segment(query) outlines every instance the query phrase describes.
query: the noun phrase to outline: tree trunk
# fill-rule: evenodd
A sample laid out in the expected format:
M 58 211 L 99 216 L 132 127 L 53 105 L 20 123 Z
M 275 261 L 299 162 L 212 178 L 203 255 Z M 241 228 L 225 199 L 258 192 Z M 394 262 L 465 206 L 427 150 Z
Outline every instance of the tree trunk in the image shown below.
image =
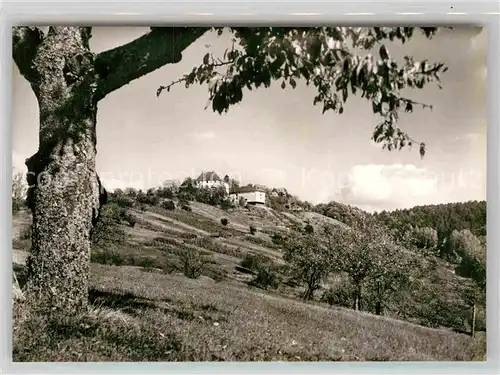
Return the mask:
M 377 281 L 377 298 L 378 298 L 376 303 L 375 310 L 376 315 L 381 315 L 382 313 L 383 308 L 382 295 L 382 291 L 380 283 L 380 281 Z
M 93 56 L 88 47 L 89 29 L 80 27 L 51 27 L 47 36 L 39 47 L 33 64 L 38 76 L 37 83 L 32 85 L 38 100 L 40 115 L 39 149 L 37 153 L 27 160 L 29 189 L 28 200 L 33 215 L 32 248 L 28 263 L 28 279 L 26 287 L 26 297 L 31 307 L 71 314 L 86 307 L 88 294 L 88 281 L 90 257 L 90 238 L 93 221 L 98 216 L 100 186 L 95 169 L 96 151 L 96 123 L 97 107 L 95 98 L 96 76 L 93 71 Z
M 472 307 L 472 324 L 471 335 L 474 339 L 475 336 L 476 326 L 476 318 L 477 310 L 475 302 Z
M 360 311 L 361 307 L 361 288 L 360 284 L 356 284 L 355 297 L 355 305 L 354 307 L 355 311 Z
M 309 276 L 307 284 L 307 288 L 304 294 L 304 298 L 305 300 L 309 300 L 313 299 L 314 293 L 318 288 L 319 279 L 320 279 L 318 275 L 314 272 L 312 272 Z

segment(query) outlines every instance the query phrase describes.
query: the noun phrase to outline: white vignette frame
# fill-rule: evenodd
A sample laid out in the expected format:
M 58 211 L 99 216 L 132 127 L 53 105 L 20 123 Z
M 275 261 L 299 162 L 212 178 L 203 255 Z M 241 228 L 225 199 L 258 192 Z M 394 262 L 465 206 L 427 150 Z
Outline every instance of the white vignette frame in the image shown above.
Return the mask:
M 5 308 L 1 309 L 0 372 L 9 374 L 102 373 L 247 373 L 320 373 L 415 374 L 428 373 L 471 374 L 500 374 L 499 352 L 499 263 L 499 166 L 499 109 L 499 48 L 500 44 L 499 3 L 494 1 L 475 3 L 471 1 L 413 3 L 409 1 L 388 1 L 356 2 L 340 1 L 316 2 L 254 1 L 250 2 L 228 1 L 185 2 L 181 1 L 131 2 L 124 0 L 89 3 L 80 1 L 51 2 L 5 2 L 0 5 L 1 75 L 2 98 L 0 110 L 2 127 L 1 145 L 2 155 L 0 166 L 1 215 L 0 280 L 0 298 Z M 95 26 L 170 25 L 199 25 L 230 24 L 247 25 L 268 23 L 299 26 L 333 22 L 349 25 L 381 24 L 450 25 L 476 25 L 488 28 L 488 66 L 487 189 L 487 346 L 488 358 L 486 362 L 432 362 L 344 363 L 340 362 L 292 363 L 277 362 L 235 363 L 44 363 L 12 363 L 12 228 L 11 197 L 12 165 L 12 56 L 11 27 L 15 25 L 88 24 Z

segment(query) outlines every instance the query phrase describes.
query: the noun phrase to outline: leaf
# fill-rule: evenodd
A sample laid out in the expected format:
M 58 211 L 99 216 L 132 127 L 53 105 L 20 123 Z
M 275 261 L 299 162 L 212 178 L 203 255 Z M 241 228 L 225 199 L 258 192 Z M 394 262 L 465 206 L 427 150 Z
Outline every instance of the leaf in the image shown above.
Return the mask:
M 291 85 L 293 89 L 295 89 L 297 85 L 295 80 L 292 78 L 290 80 L 290 85 Z
M 284 80 L 281 85 L 281 88 L 284 89 L 286 88 L 286 84 Z
M 420 152 L 421 159 L 423 159 L 425 155 L 426 150 L 425 147 L 425 143 L 421 143 L 420 146 L 419 152 Z
M 223 31 L 223 29 L 219 29 L 217 32 L 218 36 L 222 35 Z
M 203 63 L 204 65 L 208 65 L 209 61 L 209 53 L 206 53 L 203 59 Z
M 343 101 L 346 102 L 348 97 L 348 92 L 347 88 L 344 88 L 342 91 Z
M 303 67 L 305 68 L 301 68 L 300 71 L 306 80 L 309 81 L 310 77 L 310 74 L 307 68 Z
M 389 55 L 387 50 L 385 46 L 386 45 L 382 45 L 379 50 L 379 53 L 382 60 L 386 60 L 389 59 Z

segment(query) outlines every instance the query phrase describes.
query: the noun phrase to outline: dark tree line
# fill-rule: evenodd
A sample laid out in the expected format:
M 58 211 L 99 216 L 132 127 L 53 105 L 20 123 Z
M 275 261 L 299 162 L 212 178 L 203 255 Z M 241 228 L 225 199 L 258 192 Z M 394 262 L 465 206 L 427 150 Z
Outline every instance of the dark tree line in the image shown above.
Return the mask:
M 410 225 L 414 227 L 430 227 L 436 229 L 440 238 L 447 237 L 455 230 L 469 229 L 476 236 L 486 236 L 486 201 L 468 201 L 470 202 L 450 203 L 444 204 L 419 206 L 409 209 L 402 209 L 388 212 L 384 211 L 374 215 L 391 229 L 403 230 Z

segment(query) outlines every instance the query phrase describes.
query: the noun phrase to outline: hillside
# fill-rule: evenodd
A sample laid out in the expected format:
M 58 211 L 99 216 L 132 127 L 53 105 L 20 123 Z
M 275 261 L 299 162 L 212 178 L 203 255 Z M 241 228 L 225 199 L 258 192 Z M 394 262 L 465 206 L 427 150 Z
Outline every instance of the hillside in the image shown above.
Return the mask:
M 62 346 L 77 345 L 84 352 L 97 356 L 85 360 L 138 360 L 137 348 L 130 348 L 131 342 L 157 330 L 158 334 L 170 332 L 188 349 L 167 355 L 156 352 L 165 345 L 161 338 L 152 340 L 160 347 L 150 349 L 153 360 L 197 358 L 217 360 L 449 360 L 468 360 L 482 355 L 483 333 L 474 339 L 451 331 L 468 331 L 467 315 L 455 290 L 463 280 L 455 275 L 451 266 L 440 258 L 422 259 L 433 272 L 420 277 L 419 293 L 404 301 L 388 301 L 386 316 L 373 316 L 368 305 L 365 313 L 322 302 L 321 295 L 337 282 L 335 276 L 326 281 L 314 300 L 306 303 L 299 299 L 301 288 L 287 278 L 282 269 L 285 263 L 277 236 L 285 236 L 310 224 L 316 232 L 325 222 L 334 226 L 347 226 L 340 221 L 316 212 L 301 210 L 276 211 L 269 207 L 236 208 L 227 210 L 197 202 L 189 202 L 189 210 L 180 209 L 168 210 L 158 205 L 135 205 L 126 209 L 127 217 L 106 233 L 111 236 L 95 246 L 92 256 L 92 295 L 97 311 L 90 319 L 97 320 L 111 330 L 134 326 L 126 342 L 116 343 L 116 348 L 100 357 L 93 341 L 84 335 L 64 338 Z M 29 215 L 22 211 L 14 217 L 13 233 L 20 236 L 13 243 L 16 263 L 23 263 L 30 245 L 26 230 L 29 225 Z M 249 254 L 273 265 L 271 269 L 281 282 L 277 288 L 268 288 L 251 283 L 260 274 L 254 269 L 242 264 Z M 201 257 L 200 277 L 186 277 L 186 256 Z M 30 349 L 23 344 L 16 348 L 18 359 L 26 358 Z M 66 360 L 76 360 L 71 354 L 62 355 L 53 350 L 49 356 Z M 106 331 L 100 339 L 112 346 L 111 340 Z M 484 329 L 484 321 L 480 313 L 478 329 Z M 210 350 L 201 352 L 201 341 Z M 426 328 L 422 326 L 448 328 L 443 330 Z M 222 224 L 221 219 L 227 219 L 227 225 Z M 237 332 L 231 335 L 227 329 Z

